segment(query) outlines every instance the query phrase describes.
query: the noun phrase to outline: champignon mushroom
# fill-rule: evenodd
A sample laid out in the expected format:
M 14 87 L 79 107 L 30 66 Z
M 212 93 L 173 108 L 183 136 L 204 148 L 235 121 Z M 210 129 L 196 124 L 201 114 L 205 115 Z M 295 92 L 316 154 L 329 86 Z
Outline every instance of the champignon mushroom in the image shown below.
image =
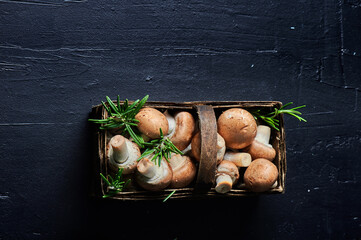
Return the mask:
M 218 165 L 217 169 L 216 178 L 216 186 L 215 188 L 216 192 L 220 193 L 224 193 L 229 192 L 232 188 L 233 185 L 239 177 L 239 172 L 237 167 L 233 162 L 225 160 L 224 160 Z
M 174 116 L 174 117 L 169 114 L 167 110 L 165 113 L 166 119 L 167 117 L 169 127 L 168 136 L 167 136 L 177 148 L 181 151 L 185 149 L 190 143 L 192 139 L 195 129 L 195 121 L 193 117 L 190 113 L 185 111 L 177 112 Z
M 183 156 L 179 154 L 172 154 L 171 158 L 169 159 L 169 163 L 172 169 L 173 175 L 170 187 L 175 188 L 180 188 L 184 187 L 188 185 L 192 182 L 196 175 L 196 166 L 188 156 Z
M 252 161 L 248 168 L 246 170 L 244 176 L 244 180 L 246 187 L 250 190 L 254 192 L 263 192 L 269 190 L 273 185 L 274 184 L 278 177 L 278 171 L 276 166 L 270 161 L 266 159 L 260 158 Z
M 196 135 L 192 138 L 191 145 L 191 149 L 193 157 L 198 161 L 200 161 L 200 150 L 201 142 L 200 132 L 199 132 L 195 134 Z M 224 139 L 223 138 L 220 134 L 217 133 L 217 164 L 219 164 L 222 160 L 225 153 L 226 148 Z
M 172 171 L 167 161 L 163 158 L 160 165 L 156 164 L 152 160 L 152 155 L 147 157 L 143 158 L 138 162 L 137 167 L 136 175 L 135 177 L 138 184 L 143 188 L 150 191 L 159 191 L 167 187 L 171 183 L 172 177 Z
M 255 120 L 253 116 L 247 111 L 241 108 L 232 108 L 223 112 L 219 117 L 217 122 L 218 132 L 224 139 L 227 147 L 234 149 L 241 149 L 246 147 L 251 144 L 254 139 L 256 135 L 257 129 L 257 125 Z
M 269 142 L 271 132 L 271 128 L 267 126 L 263 125 L 259 125 L 257 128 L 257 133 L 255 138 L 251 145 L 250 145 L 243 150 L 248 153 L 252 155 L 252 159 L 264 158 L 273 161 L 276 155 L 276 151 L 275 150 Z
M 168 132 L 169 128 L 167 119 L 163 113 L 158 110 L 154 108 L 148 107 L 144 107 L 146 108 L 143 108 L 137 113 L 135 117 L 139 122 L 137 126 L 140 132 L 152 139 L 159 138 L 160 136 L 160 129 L 161 129 L 165 136 Z
M 127 174 L 132 173 L 135 169 L 137 165 L 137 159 L 141 156 L 140 151 L 137 145 L 121 135 L 114 135 L 110 140 L 108 144 L 107 150 L 108 164 L 111 170 L 114 172 L 118 171 L 119 168 L 123 168 L 123 174 Z
M 252 160 L 251 156 L 249 153 L 241 152 L 237 152 L 227 151 L 224 156 L 223 159 L 223 160 L 227 160 L 232 162 L 238 167 L 248 167 Z

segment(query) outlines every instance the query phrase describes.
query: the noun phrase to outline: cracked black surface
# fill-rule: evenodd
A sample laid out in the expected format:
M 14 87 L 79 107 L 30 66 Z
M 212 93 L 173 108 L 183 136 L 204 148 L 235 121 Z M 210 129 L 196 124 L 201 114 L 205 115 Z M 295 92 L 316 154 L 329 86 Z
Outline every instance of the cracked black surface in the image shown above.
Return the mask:
M 30 1 L 0 0 L 0 98 L 1 102 L 0 123 L 0 239 L 73 239 L 81 237 L 93 237 L 105 239 L 139 239 L 144 237 L 162 239 L 227 239 L 234 237 L 245 239 L 361 239 L 361 233 L 361 157 L 361 93 L 361 4 L 360 0 L 308 1 L 259 1 L 255 2 L 223 1 L 158 1 L 64 0 Z M 90 129 L 87 120 L 92 105 L 98 104 L 107 95 L 114 99 L 118 94 L 123 98 L 138 99 L 149 93 L 151 101 L 254 100 L 277 100 L 286 103 L 292 101 L 297 105 L 308 105 L 302 112 L 308 123 L 301 123 L 289 117 L 285 117 L 287 160 L 286 194 L 253 198 L 200 201 L 134 202 L 100 201 L 87 197 L 90 174 Z

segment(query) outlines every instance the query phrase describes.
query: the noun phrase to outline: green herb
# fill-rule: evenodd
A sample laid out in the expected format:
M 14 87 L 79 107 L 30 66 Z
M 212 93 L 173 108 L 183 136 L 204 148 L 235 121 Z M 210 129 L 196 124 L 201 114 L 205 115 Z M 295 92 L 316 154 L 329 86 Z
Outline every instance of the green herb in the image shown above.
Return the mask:
M 103 198 L 106 198 L 114 195 L 122 191 L 128 185 L 131 180 L 129 178 L 126 182 L 122 180 L 122 178 L 123 168 L 119 168 L 119 169 L 114 179 L 109 175 L 108 174 L 107 179 L 101 172 L 100 175 L 107 185 L 109 190 L 108 193 L 103 196 Z
M 164 202 L 168 200 L 176 191 L 176 190 L 172 191 L 163 201 Z
M 134 101 L 130 106 L 127 98 L 121 106 L 119 96 L 118 94 L 117 101 L 117 105 L 115 105 L 111 99 L 107 95 L 106 97 L 108 105 L 102 101 L 102 103 L 109 115 L 107 119 L 91 119 L 87 120 L 95 123 L 102 124 L 101 129 L 107 129 L 118 128 L 122 129 L 121 135 L 125 135 L 128 132 L 133 139 L 135 143 L 137 143 L 140 147 L 144 147 L 144 141 L 138 132 L 136 128 L 136 130 L 132 129 L 137 126 L 138 120 L 134 118 L 136 115 L 143 106 L 150 95 L 146 95 L 142 100 L 138 100 Z
M 254 117 L 256 119 L 260 119 L 262 120 L 271 127 L 278 131 L 279 131 L 279 120 L 275 118 L 281 113 L 288 114 L 296 118 L 301 121 L 308 122 L 303 118 L 298 115 L 302 115 L 302 113 L 296 110 L 307 106 L 305 105 L 304 105 L 289 109 L 284 108 L 290 105 L 294 103 L 293 102 L 289 102 L 280 108 L 281 109 L 274 108 L 274 111 L 270 113 L 263 113 L 261 109 L 259 109 L 255 111 L 251 111 L 251 113 Z
M 156 162 L 157 160 L 158 162 L 159 167 L 160 166 L 162 158 L 164 157 L 168 162 L 172 152 L 177 153 L 183 155 L 183 153 L 172 143 L 168 137 L 164 137 L 162 130 L 161 128 L 160 130 L 160 138 L 149 141 L 151 142 L 146 142 L 143 144 L 147 147 L 146 149 L 138 159 L 138 161 L 147 156 L 153 154 L 152 161 Z

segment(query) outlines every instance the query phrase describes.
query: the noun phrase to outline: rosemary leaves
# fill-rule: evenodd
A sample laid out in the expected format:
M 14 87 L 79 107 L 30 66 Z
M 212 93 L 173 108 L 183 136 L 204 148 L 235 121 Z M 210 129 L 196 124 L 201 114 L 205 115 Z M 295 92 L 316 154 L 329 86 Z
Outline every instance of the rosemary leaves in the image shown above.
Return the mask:
M 158 166 L 160 166 L 162 158 L 164 157 L 167 161 L 171 157 L 171 153 L 177 153 L 183 155 L 183 152 L 180 151 L 169 139 L 170 138 L 165 137 L 162 131 L 162 129 L 160 129 L 160 137 L 161 138 L 152 140 L 149 142 L 144 143 L 144 144 L 147 148 L 146 149 L 143 153 L 138 160 L 150 155 L 153 154 L 152 161 L 157 162 Z
M 121 106 L 119 94 L 117 100 L 117 105 L 115 105 L 111 99 L 106 95 L 108 106 L 102 101 L 104 107 L 108 113 L 108 118 L 104 119 L 89 119 L 88 121 L 95 122 L 93 123 L 102 124 L 99 129 L 110 129 L 115 128 L 121 130 L 121 134 L 124 135 L 127 133 L 131 136 L 135 143 L 137 143 L 140 147 L 144 147 L 144 141 L 137 130 L 138 129 L 134 129 L 139 121 L 135 117 L 135 116 L 143 106 L 146 102 L 149 96 L 150 95 L 146 95 L 142 100 L 135 100 L 130 106 L 127 98 Z
M 274 108 L 274 111 L 269 113 L 265 113 L 260 109 L 253 111 L 251 111 L 251 113 L 257 121 L 257 119 L 258 119 L 262 120 L 271 127 L 278 131 L 279 131 L 279 121 L 276 117 L 281 113 L 290 115 L 296 118 L 300 121 L 306 122 L 308 121 L 298 115 L 302 115 L 302 113 L 296 110 L 307 106 L 305 105 L 304 105 L 296 107 L 289 109 L 285 109 L 285 108 L 290 105 L 294 103 L 293 102 L 289 102 L 281 107 L 280 109 Z
M 103 195 L 103 198 L 106 198 L 114 195 L 120 192 L 129 184 L 131 180 L 129 178 L 127 181 L 123 181 L 122 172 L 123 174 L 123 168 L 119 168 L 114 178 L 112 178 L 109 174 L 106 178 L 101 172 L 100 175 L 101 177 L 107 185 L 109 190 L 107 194 Z

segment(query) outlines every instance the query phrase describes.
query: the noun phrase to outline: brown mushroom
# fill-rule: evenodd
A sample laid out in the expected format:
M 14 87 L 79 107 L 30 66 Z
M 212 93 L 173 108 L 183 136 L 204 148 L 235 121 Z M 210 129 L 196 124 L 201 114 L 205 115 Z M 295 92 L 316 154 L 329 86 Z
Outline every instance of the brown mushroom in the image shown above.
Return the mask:
M 218 133 L 224 138 L 227 147 L 234 149 L 241 149 L 246 147 L 252 143 L 256 135 L 257 129 L 257 125 L 255 120 L 253 116 L 247 111 L 241 108 L 232 108 L 223 112 L 219 117 L 217 121 Z
M 166 119 L 167 117 L 169 127 L 168 136 L 167 136 L 178 149 L 182 151 L 183 150 L 189 145 L 192 139 L 195 129 L 195 121 L 193 117 L 190 113 L 185 111 L 180 111 L 182 112 L 178 112 L 173 116 L 175 117 L 171 116 L 168 112 L 165 113 Z
M 161 162 L 160 166 L 151 160 L 152 156 L 147 157 L 143 158 L 138 162 L 137 169 L 135 178 L 138 184 L 143 188 L 150 191 L 159 191 L 167 187 L 171 183 L 172 177 L 172 171 L 170 166 L 167 161 L 163 158 Z
M 111 171 L 116 172 L 119 168 L 123 168 L 123 174 L 127 174 L 132 173 L 135 169 L 137 165 L 137 159 L 141 156 L 140 151 L 137 145 L 124 137 L 120 135 L 114 135 L 110 140 L 108 144 L 107 150 L 108 166 L 110 167 Z
M 259 125 L 257 128 L 257 133 L 255 138 L 251 145 L 250 145 L 244 149 L 244 151 L 249 153 L 252 157 L 252 159 L 264 158 L 273 161 L 276 155 L 276 151 L 275 150 L 269 142 L 271 132 L 271 128 L 267 126 L 263 125 Z
M 218 165 L 216 175 L 216 186 L 215 188 L 216 192 L 220 193 L 224 193 L 229 192 L 232 188 L 233 184 L 238 180 L 239 176 L 239 172 L 237 167 L 233 162 L 225 160 L 224 160 Z
M 232 162 L 238 167 L 248 167 L 252 160 L 252 158 L 250 154 L 245 152 L 239 152 L 227 151 L 224 156 L 223 159 L 223 160 L 227 160 Z
M 269 190 L 273 185 L 276 181 L 278 177 L 278 171 L 276 166 L 270 161 L 266 159 L 260 158 L 252 161 L 248 168 L 246 170 L 244 176 L 244 180 L 246 187 L 250 190 L 254 192 L 263 192 Z
M 139 122 L 137 125 L 140 132 L 152 139 L 161 137 L 160 136 L 160 130 L 161 128 L 163 133 L 165 136 L 168 132 L 169 126 L 168 127 L 168 122 L 164 114 L 155 108 L 146 107 L 144 108 L 143 108 L 137 113 L 135 117 Z
M 191 149 L 193 157 L 198 161 L 200 160 L 200 147 L 201 145 L 200 140 L 201 142 L 200 132 L 199 132 L 195 134 L 196 135 L 192 138 L 191 145 Z M 222 160 L 225 153 L 226 148 L 224 139 L 223 138 L 220 134 L 217 133 L 217 164 L 219 164 Z
M 172 169 L 173 175 L 173 177 L 170 186 L 172 188 L 180 188 L 185 187 L 191 183 L 195 177 L 196 175 L 196 166 L 188 156 L 183 156 L 179 154 L 172 154 L 171 158 L 169 159 L 169 163 Z

